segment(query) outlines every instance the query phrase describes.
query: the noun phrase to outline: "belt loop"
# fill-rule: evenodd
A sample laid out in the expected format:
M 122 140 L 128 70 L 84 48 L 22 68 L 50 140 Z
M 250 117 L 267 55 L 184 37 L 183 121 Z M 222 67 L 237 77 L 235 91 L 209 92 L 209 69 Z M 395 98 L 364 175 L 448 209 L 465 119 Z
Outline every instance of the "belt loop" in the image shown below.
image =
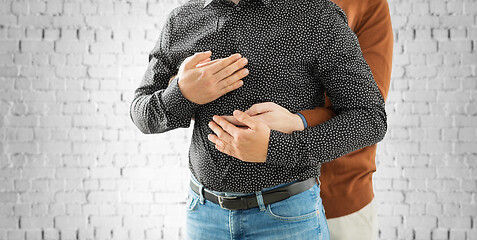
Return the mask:
M 262 193 L 263 192 L 259 191 L 255 193 L 256 195 L 257 200 L 260 210 L 261 211 L 265 211 L 265 207 L 263 199 Z
M 316 177 L 316 178 L 318 182 L 318 187 L 322 186 L 321 185 L 321 180 L 320 182 L 319 177 Z
M 204 186 L 201 184 L 199 184 L 199 199 L 201 204 L 204 204 L 205 203 L 205 199 L 203 193 Z

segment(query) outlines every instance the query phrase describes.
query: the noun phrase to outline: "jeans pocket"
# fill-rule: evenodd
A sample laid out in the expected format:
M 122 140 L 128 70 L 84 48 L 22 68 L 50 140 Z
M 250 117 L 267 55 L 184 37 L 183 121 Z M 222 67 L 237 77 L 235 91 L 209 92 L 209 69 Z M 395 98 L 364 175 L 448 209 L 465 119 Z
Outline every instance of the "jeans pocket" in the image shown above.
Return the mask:
M 188 195 L 186 203 L 186 208 L 188 212 L 192 212 L 196 210 L 197 206 L 198 201 L 199 203 L 199 198 L 198 194 L 197 194 L 190 189 L 189 190 Z
M 303 192 L 296 195 L 290 197 L 284 200 L 269 204 L 267 207 L 267 213 L 273 218 L 278 220 L 291 222 L 298 221 L 302 221 L 310 219 L 314 217 L 319 217 L 320 213 L 319 203 L 316 196 L 316 184 L 309 189 Z

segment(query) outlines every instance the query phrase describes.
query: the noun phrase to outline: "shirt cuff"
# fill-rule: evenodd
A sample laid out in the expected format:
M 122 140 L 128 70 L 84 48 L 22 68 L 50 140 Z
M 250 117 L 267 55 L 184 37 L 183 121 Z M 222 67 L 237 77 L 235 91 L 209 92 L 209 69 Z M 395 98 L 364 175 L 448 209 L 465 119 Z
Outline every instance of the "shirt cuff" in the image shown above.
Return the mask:
M 307 123 L 306 118 L 300 113 L 298 112 L 294 113 L 297 114 L 302 119 L 305 130 L 308 126 L 307 125 Z
M 188 113 L 192 114 L 196 108 L 201 105 L 191 101 L 184 97 L 179 87 L 178 82 L 179 77 L 176 76 L 169 85 L 164 91 L 161 97 L 167 111 L 177 116 L 185 115 L 183 113 Z
M 271 129 L 270 132 L 269 144 L 268 146 L 266 162 L 274 165 L 278 165 L 283 166 L 289 168 L 293 168 L 298 160 L 300 159 L 299 154 L 301 152 L 293 134 L 288 134 L 275 130 Z

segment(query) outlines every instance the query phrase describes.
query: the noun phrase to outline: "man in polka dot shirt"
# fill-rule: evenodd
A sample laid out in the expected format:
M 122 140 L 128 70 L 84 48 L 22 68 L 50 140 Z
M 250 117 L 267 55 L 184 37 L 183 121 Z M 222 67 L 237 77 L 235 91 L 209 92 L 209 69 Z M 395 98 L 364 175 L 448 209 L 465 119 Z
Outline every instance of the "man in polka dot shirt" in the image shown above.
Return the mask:
M 373 239 L 378 239 L 377 208 L 374 198 L 372 182 L 372 175 L 376 170 L 375 158 L 376 152 L 376 145 L 371 145 L 343 156 L 323 165 L 321 169 L 321 195 L 326 212 L 332 240 L 361 239 L 366 240 Z M 363 54 L 373 73 L 375 80 L 384 99 L 386 99 L 389 90 L 392 66 L 393 36 L 391 21 L 387 0 L 331 0 L 343 9 L 347 16 L 349 26 L 357 35 Z M 302 130 L 308 126 L 316 126 L 332 118 L 335 114 L 328 98 L 326 98 L 325 106 L 307 110 L 300 111 L 295 114 L 272 102 L 261 103 L 255 104 L 245 112 L 254 118 L 263 121 L 272 129 L 287 133 Z M 232 116 L 222 116 L 236 126 L 244 126 Z M 219 147 L 220 151 L 224 152 L 231 151 Z
M 326 222 L 322 221 L 323 214 L 318 214 L 320 221 L 307 218 L 311 212 L 320 213 L 322 207 L 317 186 L 281 201 L 264 204 L 260 199 L 266 195 L 267 190 L 287 184 L 291 186 L 307 179 L 318 177 L 321 164 L 366 146 L 374 144 L 383 138 L 386 130 L 386 117 L 383 98 L 359 49 L 358 41 L 347 25 L 346 16 L 340 8 L 327 1 L 241 0 L 238 4 L 221 0 L 205 1 L 188 1 L 169 15 L 160 40 L 151 54 L 149 67 L 131 105 L 131 118 L 141 131 L 148 134 L 164 132 L 180 127 L 188 127 L 193 114 L 195 119 L 194 132 L 189 156 L 192 178 L 201 189 L 198 194 L 190 193 L 188 220 L 188 236 L 197 236 L 201 238 L 225 227 L 229 230 L 227 234 L 254 234 L 258 238 L 264 237 L 256 229 L 269 230 L 294 239 L 315 239 L 308 236 L 327 236 Z M 326 90 L 336 116 L 322 124 L 307 128 L 279 131 L 272 128 L 242 111 L 258 103 L 271 102 L 292 113 L 324 105 L 324 94 Z M 202 204 L 204 188 L 217 194 L 241 193 L 240 199 L 256 193 L 259 211 L 236 219 L 232 217 L 234 211 L 245 214 L 247 210 L 229 210 L 227 224 L 213 225 L 215 217 L 219 218 L 224 212 L 196 205 L 199 199 Z M 254 221 L 262 223 L 238 230 L 232 226 Z M 316 204 L 291 204 L 295 201 L 307 201 L 316 199 Z M 230 54 L 234 52 L 240 52 L 248 61 L 239 61 L 240 56 Z M 219 117 L 231 114 L 239 123 L 234 125 L 229 117 Z M 297 209 L 298 205 L 309 206 L 315 209 Z M 263 220 L 264 211 L 272 218 Z M 168 87 L 167 80 L 176 74 Z M 200 52 L 208 48 L 213 52 Z M 241 69 L 247 64 L 247 69 Z

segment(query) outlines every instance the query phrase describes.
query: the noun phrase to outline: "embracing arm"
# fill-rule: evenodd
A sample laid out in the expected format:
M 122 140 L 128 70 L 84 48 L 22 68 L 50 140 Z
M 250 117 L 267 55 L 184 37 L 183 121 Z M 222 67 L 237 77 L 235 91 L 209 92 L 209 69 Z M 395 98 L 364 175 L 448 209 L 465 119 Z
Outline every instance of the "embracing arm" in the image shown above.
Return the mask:
M 362 15 L 360 20 L 353 30 L 357 37 L 364 57 L 370 68 L 382 96 L 386 100 L 388 93 L 390 84 L 392 64 L 393 40 L 393 36 L 391 20 L 388 4 L 386 0 L 377 0 L 374 5 L 366 9 L 366 12 Z M 317 107 L 313 109 L 305 110 L 299 112 L 305 117 L 308 126 L 316 126 L 330 119 L 335 116 L 329 100 L 328 96 L 325 96 L 325 105 L 322 107 Z
M 317 71 L 322 80 L 336 116 L 321 124 L 288 134 L 274 130 L 270 130 L 270 137 L 266 161 L 270 163 L 290 167 L 309 165 L 315 165 L 332 160 L 348 153 L 376 143 L 383 139 L 387 128 L 384 100 L 380 93 L 369 67 L 363 57 L 356 36 L 347 25 L 346 17 L 340 8 L 335 10 L 339 12 L 329 16 L 332 23 L 327 41 L 328 46 L 324 46 L 323 56 L 329 56 L 332 60 L 325 66 Z

